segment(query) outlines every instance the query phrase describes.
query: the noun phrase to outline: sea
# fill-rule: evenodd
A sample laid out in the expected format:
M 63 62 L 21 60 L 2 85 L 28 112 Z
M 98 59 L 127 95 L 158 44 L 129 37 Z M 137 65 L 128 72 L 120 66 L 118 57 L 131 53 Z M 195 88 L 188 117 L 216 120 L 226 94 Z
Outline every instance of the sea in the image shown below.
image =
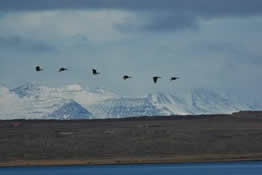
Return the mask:
M 150 164 L 128 165 L 108 165 L 86 166 L 61 166 L 39 167 L 18 167 L 0 168 L 0 175 L 262 175 L 262 161 L 240 161 L 242 162 L 218 163 L 192 163 L 170 164 Z

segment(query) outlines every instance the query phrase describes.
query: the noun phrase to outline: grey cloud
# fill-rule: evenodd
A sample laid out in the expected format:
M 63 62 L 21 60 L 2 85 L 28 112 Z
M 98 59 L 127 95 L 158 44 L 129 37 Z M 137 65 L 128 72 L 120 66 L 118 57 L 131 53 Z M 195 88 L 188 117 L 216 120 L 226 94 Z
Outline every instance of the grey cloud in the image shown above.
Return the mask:
M 155 17 L 153 17 L 151 23 L 150 23 L 147 25 L 145 25 L 145 28 L 149 30 L 171 30 L 184 29 L 189 28 L 196 29 L 197 27 L 196 18 L 192 16 L 184 14 L 170 14 L 166 15 L 163 15 Z
M 1 37 L 0 35 L 0 49 L 11 49 L 23 51 L 41 52 L 51 52 L 55 51 L 55 47 L 53 47 L 42 41 L 26 39 L 18 36 Z
M 83 10 L 94 9 L 110 9 L 134 11 L 137 13 L 144 12 L 151 14 L 151 18 L 147 18 L 148 21 L 145 21 L 144 25 L 140 26 L 139 23 L 133 22 L 120 25 L 115 25 L 121 30 L 133 30 L 166 31 L 175 31 L 179 29 L 193 28 L 197 28 L 197 18 L 208 18 L 231 16 L 253 16 L 262 14 L 262 0 L 256 0 L 248 1 L 246 0 L 5 0 L 5 2 L 1 2 L 0 11 L 16 11 L 45 10 L 68 9 L 79 9 Z M 143 16 L 140 17 L 144 20 Z M 168 15 L 165 15 L 167 11 Z M 142 15 L 145 13 L 139 13 Z
M 198 29 L 197 20 L 197 18 L 193 16 L 187 14 L 171 13 L 160 13 L 156 14 L 150 14 L 143 15 L 145 16 L 139 19 L 143 22 L 138 22 L 134 20 L 127 20 L 126 22 L 119 24 L 115 24 L 115 26 L 118 30 L 126 32 L 143 31 L 161 31 L 165 32 L 182 30 L 186 29 L 190 29 L 193 30 Z
M 35 10 L 70 9 L 109 9 L 132 10 L 167 10 L 179 12 L 191 12 L 197 15 L 204 15 L 208 16 L 219 15 L 252 15 L 261 13 L 262 5 L 262 0 L 254 0 L 250 1 L 244 0 L 196 0 L 156 0 L 110 0 L 61 0 L 57 1 L 53 0 L 6 0 L 1 2 L 0 10 Z
M 198 46 L 194 45 L 193 47 L 198 48 L 196 49 L 201 49 L 205 48 L 206 51 L 212 52 L 218 54 L 222 54 L 227 55 L 230 59 L 227 60 L 227 63 L 228 61 L 230 65 L 249 64 L 260 66 L 261 66 L 262 62 L 262 57 L 260 53 L 256 53 L 251 51 L 247 48 L 242 46 L 237 43 L 223 42 L 209 42 Z

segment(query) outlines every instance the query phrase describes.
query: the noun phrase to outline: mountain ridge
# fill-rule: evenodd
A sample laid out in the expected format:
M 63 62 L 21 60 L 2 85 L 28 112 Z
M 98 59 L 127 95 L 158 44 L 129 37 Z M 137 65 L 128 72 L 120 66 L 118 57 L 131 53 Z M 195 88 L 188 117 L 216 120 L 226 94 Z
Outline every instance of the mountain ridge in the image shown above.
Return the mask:
M 221 113 L 230 114 L 242 110 L 249 110 L 262 109 L 262 105 L 261 101 L 256 100 L 249 102 L 241 101 L 231 95 L 227 95 L 223 91 L 222 93 L 203 88 L 176 90 L 166 93 L 163 92 L 153 93 L 140 97 L 123 97 L 103 89 L 90 90 L 77 84 L 68 85 L 60 88 L 50 88 L 50 87 L 35 83 L 27 83 L 10 90 L 4 89 L 9 92 L 3 92 L 2 96 L 7 96 L 11 100 L 2 101 L 0 100 L 0 104 L 8 107 L 2 110 L 0 105 L 0 117 L 5 119 L 5 114 L 10 114 L 14 118 L 39 119 L 48 119 L 53 117 L 55 119 L 74 119 L 85 118 L 89 119 L 102 118 L 115 118 L 141 116 L 174 115 L 203 114 L 210 114 Z M 18 110 L 13 110 L 7 104 L 8 101 L 12 101 L 13 106 L 19 105 Z

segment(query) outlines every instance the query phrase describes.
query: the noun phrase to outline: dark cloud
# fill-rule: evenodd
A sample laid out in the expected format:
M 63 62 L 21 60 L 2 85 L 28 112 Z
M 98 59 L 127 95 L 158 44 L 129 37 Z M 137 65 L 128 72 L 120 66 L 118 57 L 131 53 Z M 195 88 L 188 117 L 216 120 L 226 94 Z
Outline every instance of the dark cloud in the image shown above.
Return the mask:
M 160 31 L 167 32 L 188 29 L 194 29 L 192 30 L 198 29 L 197 21 L 197 17 L 185 14 L 173 13 L 160 13 L 158 14 L 151 14 L 141 19 L 142 23 L 136 23 L 136 21 L 132 20 L 127 20 L 126 22 L 119 24 L 115 24 L 115 26 L 118 30 L 127 32 L 140 31 Z
M 61 9 L 109 9 L 132 10 L 169 10 L 178 12 L 179 11 L 184 12 L 186 11 L 209 16 L 212 15 L 240 15 L 244 14 L 249 15 L 261 13 L 262 7 L 262 0 L 254 0 L 250 1 L 244 0 L 184 0 L 131 0 L 133 1 L 127 0 L 2 0 L 1 3 L 0 10 L 38 10 Z
M 188 28 L 195 29 L 197 28 L 197 18 L 193 16 L 185 14 L 168 14 L 166 15 L 162 15 L 158 16 L 154 15 L 151 21 L 151 22 L 144 26 L 145 29 L 148 30 L 154 30 L 165 31 L 172 30 L 172 31 L 180 29 L 184 29 Z
M 154 31 L 170 30 L 175 31 L 179 29 L 191 28 L 195 28 L 199 17 L 204 18 L 209 18 L 229 16 L 250 16 L 262 14 L 262 0 L 254 0 L 250 1 L 246 0 L 4 0 L 6 1 L 1 1 L 0 10 L 5 11 L 17 11 L 40 10 L 69 9 L 112 9 L 133 11 L 140 12 L 146 12 L 153 15 L 146 21 L 144 26 L 137 27 L 135 23 L 127 23 L 123 26 L 117 26 L 121 29 L 138 29 Z M 165 15 L 166 11 L 170 15 Z
M 42 41 L 26 39 L 18 36 L 1 37 L 0 35 L 0 49 L 12 49 L 22 51 L 42 52 L 51 52 L 55 51 L 55 48 Z

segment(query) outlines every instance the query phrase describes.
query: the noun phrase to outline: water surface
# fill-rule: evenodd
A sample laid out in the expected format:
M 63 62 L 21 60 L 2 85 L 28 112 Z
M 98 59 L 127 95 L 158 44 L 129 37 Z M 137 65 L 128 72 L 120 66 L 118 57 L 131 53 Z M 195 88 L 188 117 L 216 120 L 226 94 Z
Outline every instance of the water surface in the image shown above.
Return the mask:
M 46 167 L 32 167 L 0 168 L 0 174 L 3 175 L 89 175 L 87 174 L 94 175 L 175 175 L 173 174 L 180 175 L 236 175 L 262 175 L 262 161 L 246 161 L 244 162 L 218 163 L 196 163 L 174 164 L 154 164 L 132 165 L 113 165 L 91 166 L 68 166 Z

